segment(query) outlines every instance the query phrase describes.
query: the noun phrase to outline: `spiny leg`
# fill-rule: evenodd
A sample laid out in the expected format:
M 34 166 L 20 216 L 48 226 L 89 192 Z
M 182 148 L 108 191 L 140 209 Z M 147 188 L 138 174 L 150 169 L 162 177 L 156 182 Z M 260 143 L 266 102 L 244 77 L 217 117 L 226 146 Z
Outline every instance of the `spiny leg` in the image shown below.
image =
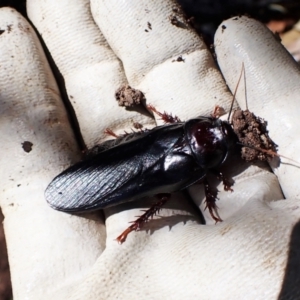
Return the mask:
M 177 123 L 182 121 L 176 116 L 172 116 L 172 114 L 165 113 L 167 112 L 162 113 L 156 110 L 156 108 L 150 104 L 148 105 L 147 106 L 148 110 L 149 110 L 155 113 L 162 118 L 162 120 L 166 123 Z
M 171 194 L 159 194 L 155 197 L 159 198 L 159 201 L 154 204 L 147 210 L 146 210 L 144 214 L 138 217 L 138 219 L 132 222 L 133 224 L 126 229 L 121 235 L 116 238 L 117 241 L 121 244 L 126 241 L 126 239 L 129 233 L 133 231 L 137 231 L 141 229 L 144 224 L 145 223 L 151 218 L 158 213 L 164 204 L 171 198 Z
M 114 131 L 109 128 L 106 128 L 104 132 L 104 133 L 113 137 L 117 139 L 121 137 L 125 137 L 130 135 L 133 134 L 138 133 L 142 133 L 146 130 L 141 129 L 143 128 L 143 125 L 139 123 L 135 123 L 133 124 L 134 128 L 138 130 L 137 132 L 132 129 L 132 132 L 123 131 L 125 133 L 117 135 Z
M 204 179 L 203 185 L 204 184 L 206 200 L 205 199 L 206 205 L 205 210 L 207 207 L 211 216 L 215 221 L 217 224 L 217 222 L 221 222 L 222 220 L 219 215 L 217 210 L 218 208 L 216 204 L 217 194 L 217 192 L 212 189 L 209 184 L 207 180 L 208 179 Z
M 121 137 L 109 128 L 106 128 L 104 132 L 106 134 L 114 137 L 115 138 Z
M 216 175 L 217 178 L 222 181 L 224 188 L 225 191 L 229 191 L 233 192 L 233 189 L 231 188 L 234 184 L 234 182 L 232 178 L 229 178 L 224 175 L 221 171 L 217 170 L 211 170 L 209 171 Z

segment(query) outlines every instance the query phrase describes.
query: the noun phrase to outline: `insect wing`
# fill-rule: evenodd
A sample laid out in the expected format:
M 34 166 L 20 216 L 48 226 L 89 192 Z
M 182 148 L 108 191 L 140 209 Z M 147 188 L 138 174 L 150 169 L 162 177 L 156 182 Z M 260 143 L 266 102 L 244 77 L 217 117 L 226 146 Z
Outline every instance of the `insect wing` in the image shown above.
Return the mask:
M 122 186 L 127 184 L 129 180 L 134 180 L 142 170 L 141 163 L 137 160 L 120 160 L 113 162 L 105 163 L 105 157 L 103 157 L 104 162 L 100 162 L 102 155 L 100 155 L 95 159 L 91 159 L 87 161 L 83 161 L 71 167 L 56 177 L 49 185 L 45 193 L 47 201 L 53 208 L 64 211 L 80 211 L 94 209 L 104 207 L 106 206 L 104 200 L 111 192 L 121 188 Z
M 54 178 L 45 191 L 45 197 L 50 206 L 58 210 L 71 212 L 100 209 L 112 205 L 128 201 L 128 198 L 134 198 L 134 191 L 138 194 L 139 183 L 142 176 L 145 171 L 150 169 L 168 153 L 176 141 L 175 141 L 171 133 L 170 137 L 164 137 L 166 133 L 182 130 L 182 124 L 177 123 L 166 126 L 162 126 L 148 132 L 143 135 L 117 146 L 102 152 L 72 166 Z

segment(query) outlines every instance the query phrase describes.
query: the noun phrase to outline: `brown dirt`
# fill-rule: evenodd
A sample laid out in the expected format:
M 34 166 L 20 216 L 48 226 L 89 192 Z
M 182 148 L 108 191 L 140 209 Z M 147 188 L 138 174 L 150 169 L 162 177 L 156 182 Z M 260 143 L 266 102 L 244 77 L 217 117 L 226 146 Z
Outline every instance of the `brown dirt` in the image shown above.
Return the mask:
M 248 110 L 243 111 L 241 110 L 237 110 L 233 113 L 232 120 L 233 130 L 237 135 L 240 142 L 241 143 L 250 147 L 242 147 L 241 154 L 243 159 L 247 161 L 261 160 L 262 161 L 271 160 L 277 152 L 277 146 L 271 139 L 268 134 L 267 126 L 267 122 L 263 119 L 256 116 Z M 269 154 L 258 150 L 258 148 L 269 151 Z
M 117 90 L 115 94 L 116 99 L 118 102 L 119 106 L 132 107 L 133 107 L 140 104 L 145 98 L 144 94 L 139 90 L 133 88 L 128 85 L 124 85 L 117 89 Z

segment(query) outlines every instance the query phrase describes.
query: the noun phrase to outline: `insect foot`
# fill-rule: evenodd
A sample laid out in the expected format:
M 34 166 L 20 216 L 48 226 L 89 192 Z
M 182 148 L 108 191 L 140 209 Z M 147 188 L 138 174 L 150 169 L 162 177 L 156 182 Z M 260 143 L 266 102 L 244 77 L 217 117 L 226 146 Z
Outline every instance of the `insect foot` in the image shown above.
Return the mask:
M 182 122 L 176 115 L 174 116 L 171 114 L 165 113 L 167 112 L 162 113 L 156 110 L 156 108 L 150 104 L 150 105 L 147 106 L 148 110 L 151 111 L 161 117 L 162 120 L 166 123 L 175 123 Z
M 144 214 L 138 217 L 138 219 L 132 222 L 133 224 L 126 229 L 121 235 L 116 238 L 117 242 L 121 244 L 126 241 L 126 239 L 129 233 L 133 231 L 137 231 L 141 229 L 144 223 L 145 223 L 151 218 L 158 213 L 164 204 L 171 198 L 171 194 L 158 194 L 157 197 L 160 200 L 154 204 L 147 210 L 146 210 Z
M 222 220 L 219 215 L 218 212 L 218 208 L 216 204 L 217 196 L 217 191 L 213 190 L 206 178 L 204 180 L 204 185 L 206 200 L 206 205 L 205 210 L 206 208 L 208 209 L 211 216 L 216 223 L 218 222 L 222 222 Z

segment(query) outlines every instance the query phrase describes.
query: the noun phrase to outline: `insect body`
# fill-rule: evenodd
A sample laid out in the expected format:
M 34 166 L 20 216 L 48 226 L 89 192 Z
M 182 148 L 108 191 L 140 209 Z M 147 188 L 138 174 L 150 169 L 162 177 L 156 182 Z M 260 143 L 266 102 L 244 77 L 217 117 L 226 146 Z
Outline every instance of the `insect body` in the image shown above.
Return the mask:
M 70 167 L 54 178 L 47 188 L 45 193 L 46 199 L 50 206 L 58 210 L 68 212 L 80 212 L 100 209 L 126 202 L 163 193 L 170 193 L 179 191 L 204 178 L 208 171 L 213 171 L 219 173 L 218 168 L 223 164 L 231 150 L 236 147 L 237 137 L 229 123 L 214 117 L 199 117 L 188 121 L 174 123 L 157 127 L 153 129 L 128 135 L 93 148 L 86 159 Z M 152 215 L 157 212 L 167 199 L 164 194 L 159 199 L 160 204 L 153 207 L 137 220 L 129 232 L 137 229 Z M 216 211 L 215 198 L 210 193 L 208 186 L 206 186 L 207 206 L 216 222 L 220 220 Z M 126 238 L 128 231 L 125 236 L 121 236 L 117 239 L 122 243 Z

